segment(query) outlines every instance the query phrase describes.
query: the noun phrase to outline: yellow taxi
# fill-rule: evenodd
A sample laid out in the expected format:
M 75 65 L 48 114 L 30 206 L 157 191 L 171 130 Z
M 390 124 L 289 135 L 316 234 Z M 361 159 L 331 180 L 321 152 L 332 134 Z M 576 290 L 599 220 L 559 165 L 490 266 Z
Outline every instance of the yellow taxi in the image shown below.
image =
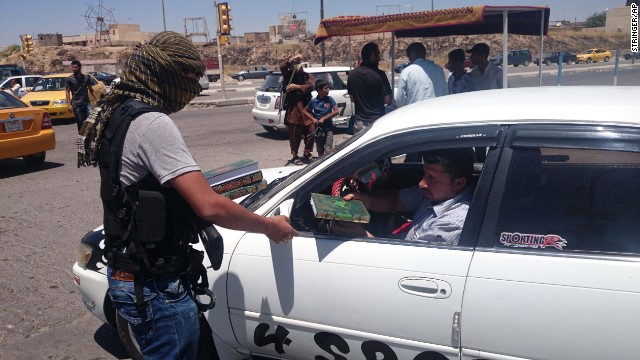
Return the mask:
M 55 134 L 52 127 L 51 118 L 49 114 L 41 108 L 31 107 L 12 95 L 5 91 L 0 91 L 0 159 L 7 159 L 11 158 L 22 157 L 27 164 L 31 166 L 36 166 L 41 164 L 45 161 L 46 151 L 55 149 Z
M 66 96 L 66 79 L 73 73 L 62 73 L 58 74 L 45 75 L 32 87 L 31 91 L 24 95 L 21 99 L 32 106 L 41 108 L 49 112 L 52 119 L 59 119 L 74 118 L 74 113 L 68 110 Z M 91 104 L 94 108 L 97 100 L 103 97 L 106 91 L 104 83 L 98 80 L 90 74 L 83 74 L 89 77 L 91 85 L 94 91 L 95 97 L 89 93 Z
M 576 62 L 584 62 L 588 63 L 600 61 L 608 62 L 612 55 L 610 51 L 603 49 L 599 49 L 595 48 L 593 49 L 589 49 L 578 54 L 577 53 L 577 58 Z

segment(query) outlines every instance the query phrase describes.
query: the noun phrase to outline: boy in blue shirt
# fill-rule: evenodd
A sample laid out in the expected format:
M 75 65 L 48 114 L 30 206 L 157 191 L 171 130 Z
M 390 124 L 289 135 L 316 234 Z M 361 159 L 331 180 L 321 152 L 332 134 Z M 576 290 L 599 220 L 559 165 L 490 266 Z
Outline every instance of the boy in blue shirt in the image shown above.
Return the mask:
M 332 118 L 340 113 L 335 100 L 329 95 L 329 84 L 325 79 L 320 79 L 315 82 L 315 87 L 318 96 L 312 99 L 304 110 L 305 116 L 312 119 L 317 128 L 321 129 L 322 133 L 317 136 L 318 132 L 314 133 L 319 157 L 325 155 L 325 148 L 328 152 L 333 146 L 333 123 Z

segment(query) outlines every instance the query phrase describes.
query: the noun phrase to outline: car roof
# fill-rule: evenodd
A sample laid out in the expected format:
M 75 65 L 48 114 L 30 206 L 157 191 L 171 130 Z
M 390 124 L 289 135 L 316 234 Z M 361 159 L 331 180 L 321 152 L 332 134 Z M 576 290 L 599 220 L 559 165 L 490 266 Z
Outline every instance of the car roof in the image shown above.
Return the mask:
M 51 74 L 45 75 L 42 77 L 47 78 L 55 78 L 64 77 L 68 77 L 74 74 L 72 73 L 58 73 L 56 74 Z
M 314 73 L 329 72 L 350 71 L 351 69 L 350 67 L 344 66 L 329 66 L 327 67 L 312 67 L 304 68 L 305 72 L 313 74 Z
M 640 96 L 640 87 L 606 86 L 569 86 L 563 87 L 538 87 L 486 90 L 438 97 L 420 102 L 397 109 L 377 120 L 369 131 L 365 134 L 367 138 L 416 127 L 451 125 L 493 125 L 528 123 L 570 123 L 579 124 L 640 126 L 640 104 L 637 100 Z

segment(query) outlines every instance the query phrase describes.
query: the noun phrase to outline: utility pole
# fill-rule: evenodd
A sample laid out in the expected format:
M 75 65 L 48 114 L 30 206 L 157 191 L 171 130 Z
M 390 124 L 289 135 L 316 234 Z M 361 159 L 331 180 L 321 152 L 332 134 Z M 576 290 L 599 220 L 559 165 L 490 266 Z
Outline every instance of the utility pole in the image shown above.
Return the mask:
M 325 43 L 324 41 L 320 43 L 321 49 L 321 62 L 323 68 L 325 65 Z M 324 11 L 323 0 L 320 0 L 320 20 L 324 19 Z
M 164 0 L 162 0 L 162 8 L 163 22 L 163 26 L 165 32 L 166 30 L 166 26 L 165 13 Z

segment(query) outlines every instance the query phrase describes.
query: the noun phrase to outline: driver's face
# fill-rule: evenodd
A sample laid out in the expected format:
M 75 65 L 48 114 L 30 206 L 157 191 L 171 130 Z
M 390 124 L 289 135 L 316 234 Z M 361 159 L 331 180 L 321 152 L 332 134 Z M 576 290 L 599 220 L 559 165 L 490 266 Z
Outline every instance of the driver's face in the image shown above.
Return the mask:
M 437 164 L 424 164 L 423 167 L 424 174 L 419 184 L 423 196 L 432 203 L 439 203 L 451 199 L 460 192 L 460 183 L 463 179 L 462 178 L 454 179 L 445 171 L 443 165 Z

